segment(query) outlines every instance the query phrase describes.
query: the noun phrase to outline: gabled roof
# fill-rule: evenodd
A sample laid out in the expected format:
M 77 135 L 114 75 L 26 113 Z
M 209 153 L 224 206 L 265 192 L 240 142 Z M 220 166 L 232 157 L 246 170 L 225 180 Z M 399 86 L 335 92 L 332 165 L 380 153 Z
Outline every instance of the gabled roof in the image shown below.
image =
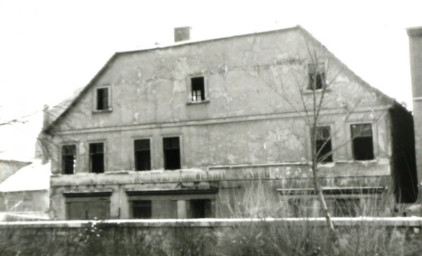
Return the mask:
M 0 193 L 19 192 L 25 191 L 29 191 L 48 190 L 50 186 L 50 164 L 42 164 L 41 160 L 37 160 L 32 163 L 20 169 L 14 174 L 0 184 Z
M 371 91 L 384 98 L 392 104 L 397 103 L 397 102 L 379 90 L 371 86 L 352 71 L 314 37 L 307 31 L 298 25 L 298 26 L 287 28 L 254 33 L 212 39 L 197 41 L 179 42 L 168 46 L 145 49 L 131 51 L 117 52 L 113 55 L 86 86 L 74 97 L 65 101 L 63 106 L 62 104 L 60 108 L 65 109 L 59 112 L 61 112 L 48 126 L 44 128 L 43 132 L 49 133 L 53 127 L 63 119 L 66 115 L 79 101 L 82 97 L 95 83 L 119 56 L 123 55 L 139 53 L 174 48 L 182 47 L 210 42 L 214 42 L 239 38 L 276 33 L 282 33 L 296 30 L 301 33 L 315 43 L 322 46 L 324 50 L 342 66 L 343 71 L 348 73 Z

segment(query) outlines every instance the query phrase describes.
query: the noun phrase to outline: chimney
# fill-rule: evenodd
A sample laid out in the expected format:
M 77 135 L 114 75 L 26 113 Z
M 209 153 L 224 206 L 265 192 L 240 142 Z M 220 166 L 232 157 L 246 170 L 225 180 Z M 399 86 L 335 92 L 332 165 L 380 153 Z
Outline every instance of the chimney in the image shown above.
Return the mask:
M 190 37 L 191 27 L 176 27 L 178 28 L 174 28 L 174 41 L 177 42 L 183 41 L 190 40 Z

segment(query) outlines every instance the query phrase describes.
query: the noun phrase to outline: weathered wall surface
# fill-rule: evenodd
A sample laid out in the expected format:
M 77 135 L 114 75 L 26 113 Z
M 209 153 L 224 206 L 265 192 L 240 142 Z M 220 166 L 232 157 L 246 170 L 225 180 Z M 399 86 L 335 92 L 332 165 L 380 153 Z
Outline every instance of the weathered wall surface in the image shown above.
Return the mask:
M 415 133 L 416 157 L 417 163 L 418 177 L 418 181 L 419 187 L 422 183 L 422 119 L 422 71 L 421 73 L 422 65 L 422 28 L 417 28 L 408 30 L 409 40 L 411 70 L 413 102 L 413 110 Z
M 307 48 L 315 49 L 316 58 L 325 65 L 326 79 L 329 83 L 323 102 L 318 124 L 331 127 L 334 164 L 322 165 L 320 173 L 323 186 L 332 187 L 336 186 L 351 187 L 359 186 L 391 188 L 391 120 L 388 110 L 392 105 L 393 101 L 369 86 L 299 27 L 287 30 L 185 44 L 172 47 L 116 54 L 70 109 L 49 131 L 52 136 L 51 151 L 52 171 L 51 186 L 52 218 L 65 219 L 66 193 L 84 193 L 105 192 L 110 193 L 110 218 L 130 218 L 128 191 L 179 189 L 180 183 L 186 182 L 191 186 L 201 185 L 215 188 L 219 192 L 214 195 L 207 195 L 207 199 L 213 199 L 216 216 L 231 216 L 225 202 L 241 183 L 250 180 L 267 180 L 275 205 L 279 200 L 277 189 L 289 187 L 294 188 L 309 184 L 310 138 L 310 120 L 306 118 L 306 110 L 312 109 L 313 92 L 306 90 L 308 83 L 307 65 L 311 62 Z M 351 125 L 357 123 L 371 123 L 375 159 L 359 163 L 353 160 L 351 141 Z M 181 162 L 182 171 L 163 171 L 163 137 L 178 136 L 180 140 Z M 134 140 L 147 137 L 151 142 L 151 166 L 154 171 L 134 173 Z M 89 174 L 89 145 L 93 142 L 105 142 L 105 174 Z M 76 175 L 66 176 L 61 174 L 61 146 L 65 144 L 76 144 Z M 189 101 L 191 76 L 204 76 L 206 87 L 206 101 L 193 103 Z M 95 111 L 95 89 L 105 86 L 111 89 L 111 111 Z M 178 206 L 182 205 L 187 196 L 174 196 Z M 196 174 L 188 174 L 191 167 L 200 169 Z
M 303 255 L 333 255 L 333 246 L 326 241 L 327 232 L 324 226 L 325 220 L 322 218 L 305 221 L 298 219 L 276 220 L 269 220 L 265 221 L 256 219 L 217 220 L 177 221 L 173 220 L 157 221 L 108 221 L 104 222 L 96 221 L 91 222 L 83 221 L 16 223 L 0 224 L 0 255 L 107 255 L 244 255 L 248 252 L 258 256 L 263 255 L 276 255 L 289 254 L 295 250 L 300 250 Z M 348 255 L 352 252 L 358 255 L 397 255 L 415 256 L 420 254 L 422 220 L 418 218 L 360 219 L 333 219 L 338 231 L 339 241 L 335 248 L 340 255 Z M 318 247 L 322 254 L 312 254 Z
M 226 218 L 238 216 L 254 216 L 254 213 L 250 212 L 251 208 L 261 208 L 255 211 L 262 211 L 263 216 L 271 216 L 278 211 L 277 216 L 291 216 L 289 209 L 277 189 L 312 188 L 312 173 L 309 165 L 303 164 L 290 165 L 271 164 L 264 166 L 255 166 L 249 165 L 233 167 L 215 167 L 208 170 L 196 169 L 188 169 L 177 171 L 165 171 L 161 170 L 145 172 L 128 171 L 118 172 L 111 172 L 102 174 L 80 173 L 73 175 L 58 175 L 52 177 L 50 198 L 51 206 L 50 214 L 52 219 L 66 219 L 66 199 L 63 195 L 67 193 L 82 193 L 111 192 L 110 203 L 110 218 L 118 218 L 123 219 L 130 218 L 129 191 L 169 191 L 182 190 L 179 184 L 197 191 L 197 195 L 182 195 L 168 194 L 166 199 L 174 201 L 201 198 L 208 198 L 213 200 L 213 209 L 215 217 Z M 384 194 L 393 192 L 389 161 L 380 161 L 348 163 L 348 162 L 328 164 L 320 168 L 321 182 L 322 187 L 385 187 Z M 154 218 L 183 217 L 176 214 L 175 209 L 163 209 L 163 214 L 154 216 Z M 217 193 L 210 195 L 203 195 L 202 191 L 215 187 Z M 161 196 L 143 196 L 142 200 L 163 200 Z M 271 213 L 264 213 L 268 209 L 274 209 Z M 250 204 L 249 208 L 238 204 Z M 369 212 L 366 214 L 375 214 L 375 212 Z M 365 198 L 365 196 L 360 196 L 356 198 Z M 394 208 L 386 205 L 386 208 Z M 259 190 L 264 189 L 265 193 Z
M 91 141 L 106 141 L 106 171 L 134 170 L 133 139 L 138 138 L 153 138 L 152 169 L 162 169 L 162 136 L 179 135 L 182 141 L 182 167 L 187 168 L 231 164 L 290 162 L 302 161 L 309 158 L 309 129 L 305 122 L 302 98 L 299 91 L 307 86 L 307 70 L 308 56 L 305 38 L 299 29 L 275 33 L 267 33 L 216 40 L 173 47 L 120 54 L 111 63 L 54 130 L 58 136 L 54 138 L 54 145 L 74 142 L 79 144 L 77 172 L 87 171 L 87 144 Z M 381 158 L 391 156 L 388 121 L 385 114 L 390 102 L 361 81 L 331 55 L 323 47 L 318 56 L 327 64 L 327 81 L 335 80 L 324 97 L 321 124 L 332 125 L 335 132 L 334 147 L 342 145 L 350 138 L 350 124 L 356 122 L 368 122 L 374 124 L 376 155 Z M 193 75 L 205 75 L 209 102 L 198 104 L 187 104 L 190 89 L 189 78 Z M 112 112 L 94 112 L 95 87 L 110 85 Z M 335 160 L 351 160 L 350 144 L 336 149 Z M 305 93 L 303 99 L 309 109 L 313 93 Z M 60 162 L 55 161 L 52 168 L 55 173 L 60 169 Z M 320 47 L 309 39 L 308 44 L 312 47 Z M 53 160 L 61 159 L 56 155 Z
M 35 211 L 44 212 L 48 210 L 49 206 L 49 192 L 46 190 L 42 191 L 24 191 L 16 192 L 0 193 L 0 211 L 25 212 L 30 212 Z

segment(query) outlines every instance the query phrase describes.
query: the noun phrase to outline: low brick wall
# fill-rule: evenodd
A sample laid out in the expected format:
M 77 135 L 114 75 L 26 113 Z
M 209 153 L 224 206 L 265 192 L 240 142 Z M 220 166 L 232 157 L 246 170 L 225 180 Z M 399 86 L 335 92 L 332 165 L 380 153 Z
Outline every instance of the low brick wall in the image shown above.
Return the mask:
M 297 240 L 298 248 L 305 248 L 302 254 L 298 253 L 294 255 L 328 255 L 315 253 L 316 248 L 322 247 L 326 251 L 331 249 L 325 248 L 327 232 L 324 218 L 314 218 L 305 220 L 296 218 L 286 219 L 220 219 L 152 220 L 118 220 L 96 221 L 53 221 L 31 222 L 9 222 L 0 224 L 0 255 L 10 256 L 43 255 L 267 255 L 271 252 L 265 252 L 276 242 L 278 250 L 293 250 L 286 241 L 293 238 Z M 350 246 L 365 247 L 364 241 L 368 242 L 368 250 L 391 250 L 387 247 L 397 248 L 399 254 L 395 254 L 391 251 L 389 255 L 420 255 L 422 248 L 422 218 L 418 217 L 398 218 L 334 218 L 334 222 L 337 228 L 339 240 L 335 244 L 341 249 L 350 250 Z M 360 239 L 360 246 L 352 242 L 355 236 Z M 272 240 L 271 246 L 268 239 Z M 381 244 L 380 249 L 375 249 Z

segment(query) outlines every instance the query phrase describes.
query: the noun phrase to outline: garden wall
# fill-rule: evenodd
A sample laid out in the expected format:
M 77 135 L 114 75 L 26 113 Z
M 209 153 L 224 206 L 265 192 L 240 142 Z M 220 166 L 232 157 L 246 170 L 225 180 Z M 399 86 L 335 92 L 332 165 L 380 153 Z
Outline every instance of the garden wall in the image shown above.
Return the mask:
M 325 218 L 316 218 L 304 220 L 296 218 L 282 219 L 211 219 L 179 220 L 118 220 L 96 221 L 54 221 L 32 222 L 12 222 L 0 224 L 0 255 L 11 256 L 24 256 L 31 255 L 35 256 L 58 255 L 304 255 L 308 256 L 331 255 L 420 255 L 422 248 L 422 218 L 416 217 L 396 218 L 334 218 L 337 229 L 337 239 L 331 240 L 325 227 Z

